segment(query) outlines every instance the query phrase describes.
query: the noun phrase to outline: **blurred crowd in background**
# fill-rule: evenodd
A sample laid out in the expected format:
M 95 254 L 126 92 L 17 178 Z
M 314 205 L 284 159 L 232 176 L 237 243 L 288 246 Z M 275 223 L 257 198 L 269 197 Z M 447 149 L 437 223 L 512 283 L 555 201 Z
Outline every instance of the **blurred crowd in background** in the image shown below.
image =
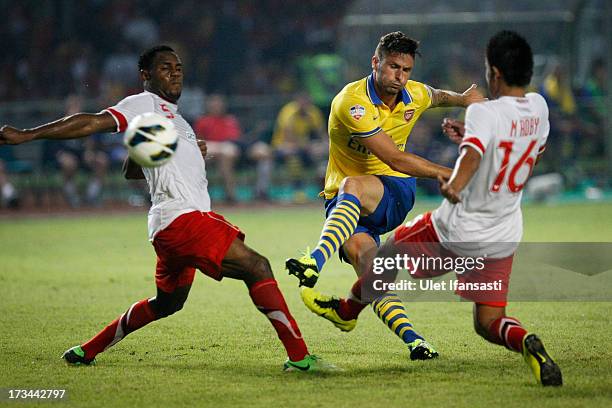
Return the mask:
M 40 2 L 25 0 L 3 8 L 4 22 L 0 27 L 4 53 L 0 54 L 0 122 L 27 128 L 78 111 L 99 111 L 128 95 L 142 91 L 136 67 L 139 52 L 161 42 L 175 47 L 185 65 L 185 89 L 179 104 L 182 114 L 208 143 L 212 198 L 230 203 L 254 200 L 303 202 L 316 199 L 325 173 L 327 149 L 327 118 L 331 99 L 346 83 L 366 75 L 369 68 L 369 57 L 355 62 L 340 50 L 339 38 L 348 39 L 342 22 L 354 2 L 342 0 L 331 3 L 325 0 L 207 1 L 105 1 L 101 0 Z M 123 182 L 119 171 L 126 153 L 119 135 L 104 134 L 77 141 L 42 141 L 28 145 L 0 148 L 0 207 L 25 208 L 65 206 L 75 207 L 109 205 L 120 201 L 145 206 L 147 193 L 142 184 Z M 611 186 L 605 158 L 605 130 L 607 75 L 604 54 L 591 56 L 588 71 L 581 81 L 573 81 L 562 57 L 536 49 L 541 54 L 532 88 L 545 96 L 551 108 L 551 135 L 548 152 L 537 172 L 561 174 L 567 190 L 576 190 L 590 186 L 605 189 Z M 425 42 L 424 58 L 416 63 L 426 65 L 432 54 L 449 52 L 451 60 L 441 70 L 439 64 L 417 66 L 416 80 L 462 92 L 473 80 L 484 86 L 482 50 L 464 44 L 451 50 L 435 48 Z M 440 125 L 443 116 L 461 116 L 458 110 L 436 110 L 424 115 L 413 130 L 407 149 L 442 164 L 453 165 L 458 150 L 441 136 Z M 436 195 L 437 184 L 424 182 L 421 191 Z M 377 43 L 356 44 L 371 54 Z

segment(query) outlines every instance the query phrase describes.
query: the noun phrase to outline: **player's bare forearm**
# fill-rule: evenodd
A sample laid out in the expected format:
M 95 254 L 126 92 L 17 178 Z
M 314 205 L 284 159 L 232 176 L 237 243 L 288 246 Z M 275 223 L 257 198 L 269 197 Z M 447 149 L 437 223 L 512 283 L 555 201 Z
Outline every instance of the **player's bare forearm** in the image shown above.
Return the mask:
M 95 133 L 116 131 L 116 124 L 112 116 L 106 112 L 96 114 L 86 113 L 79 113 L 30 129 L 17 129 L 9 126 L 5 126 L 0 129 L 0 143 L 7 144 L 18 144 L 41 139 L 71 139 L 84 137 Z
M 383 162 L 394 170 L 414 177 L 431 178 L 435 179 L 440 176 L 446 179 L 450 177 L 452 170 L 446 167 L 438 165 L 417 155 L 399 150 L 395 143 L 383 130 L 370 137 L 360 139 L 359 142 Z
M 34 139 L 68 139 L 84 137 L 96 133 L 116 131 L 116 122 L 109 113 L 104 112 L 99 114 L 83 113 L 78 113 L 32 129 L 26 130 L 34 135 Z
M 458 162 L 449 181 L 449 183 L 453 189 L 459 193 L 465 188 L 476 172 L 479 166 L 481 159 L 480 155 L 474 148 L 467 146 L 461 150 L 462 152 Z
M 443 107 L 464 106 L 462 100 L 462 95 L 453 91 L 436 89 L 432 89 L 432 102 L 431 107 Z
M 467 90 L 462 93 L 458 93 L 453 91 L 430 88 L 432 100 L 431 107 L 466 107 L 473 103 L 485 101 L 486 99 L 478 89 L 476 84 L 472 84 Z
M 480 155 L 473 147 L 467 146 L 463 148 L 450 178 L 447 182 L 439 178 L 441 194 L 454 204 L 460 201 L 460 194 L 470 181 L 478 169 L 481 159 Z
M 387 164 L 394 170 L 415 177 L 436 179 L 439 177 L 446 179 L 450 178 L 452 171 L 450 168 L 436 164 L 426 159 L 414 154 L 406 152 L 401 152 L 395 157 L 391 158 Z
M 124 162 L 122 168 L 122 172 L 125 178 L 129 180 L 145 179 L 145 177 L 141 167 L 130 159 L 131 158 L 127 157 Z

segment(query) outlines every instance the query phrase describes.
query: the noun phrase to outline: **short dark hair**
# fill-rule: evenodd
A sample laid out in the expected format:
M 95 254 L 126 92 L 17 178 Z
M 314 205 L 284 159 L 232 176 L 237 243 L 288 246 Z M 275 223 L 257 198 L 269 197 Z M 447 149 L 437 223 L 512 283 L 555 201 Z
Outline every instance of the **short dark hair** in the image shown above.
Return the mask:
M 138 62 L 138 66 L 139 70 L 151 70 L 153 62 L 157 53 L 164 52 L 175 52 L 174 49 L 169 46 L 165 45 L 159 45 L 148 49 L 143 52 L 140 56 Z
M 504 30 L 497 33 L 489 40 L 486 50 L 486 57 L 490 67 L 495 67 L 500 71 L 503 78 L 507 85 L 512 86 L 525 87 L 530 83 L 533 72 L 533 56 L 531 48 L 527 41 L 516 32 Z
M 396 31 L 383 35 L 380 39 L 375 51 L 375 55 L 380 59 L 382 59 L 387 55 L 391 53 L 410 54 L 414 59 L 416 54 L 418 54 L 417 50 L 420 42 L 408 37 L 400 31 Z

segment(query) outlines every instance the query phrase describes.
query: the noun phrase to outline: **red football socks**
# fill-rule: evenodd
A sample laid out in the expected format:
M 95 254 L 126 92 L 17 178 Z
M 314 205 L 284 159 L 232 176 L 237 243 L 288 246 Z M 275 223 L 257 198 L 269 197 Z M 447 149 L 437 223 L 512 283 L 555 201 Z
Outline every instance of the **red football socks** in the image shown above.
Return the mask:
M 344 299 L 343 297 L 340 301 L 339 309 L 337 310 L 338 314 L 342 319 L 347 320 L 352 320 L 357 318 L 360 313 L 367 305 L 367 303 L 361 303 L 361 287 L 363 278 L 359 278 L 352 287 L 348 298 Z
M 489 333 L 494 343 L 506 346 L 509 349 L 518 352 L 522 352 L 523 348 L 522 341 L 527 332 L 515 318 L 504 316 L 493 321 L 489 327 Z
M 116 319 L 90 340 L 81 346 L 85 354 L 85 359 L 93 359 L 96 355 L 115 344 L 130 333 L 144 326 L 152 321 L 156 320 L 155 315 L 149 303 L 148 299 L 144 299 L 134 304 L 124 313 L 120 317 Z
M 286 350 L 291 361 L 300 361 L 309 353 L 296 322 L 290 313 L 282 295 L 274 279 L 267 279 L 256 283 L 250 289 L 250 295 L 254 303 L 260 311 L 266 315 L 275 329 Z M 123 314 L 112 322 L 90 340 L 81 346 L 87 359 L 93 359 L 96 355 L 117 343 L 128 334 L 157 319 L 147 299 L 134 304 Z
M 303 339 L 297 324 L 289 311 L 282 294 L 278 288 L 277 283 L 274 279 L 270 278 L 258 282 L 250 287 L 249 292 L 253 302 L 258 309 L 267 316 L 277 333 L 287 352 L 288 357 L 292 361 L 299 361 L 305 358 L 308 353 L 307 347 Z

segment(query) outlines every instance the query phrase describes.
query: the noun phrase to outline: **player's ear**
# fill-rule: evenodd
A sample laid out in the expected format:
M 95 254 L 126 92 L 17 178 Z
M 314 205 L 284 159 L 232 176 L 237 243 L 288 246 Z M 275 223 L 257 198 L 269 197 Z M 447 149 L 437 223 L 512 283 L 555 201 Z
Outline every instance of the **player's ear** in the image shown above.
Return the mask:
M 380 62 L 379 58 L 375 55 L 373 55 L 371 61 L 371 65 L 373 70 L 376 71 L 378 67 L 379 62 Z
M 140 70 L 140 74 L 141 80 L 146 81 L 147 81 L 151 79 L 151 76 L 149 72 L 145 70 Z
M 500 70 L 497 67 L 493 66 L 491 68 L 492 77 L 496 79 L 496 80 L 500 80 L 502 77 Z

